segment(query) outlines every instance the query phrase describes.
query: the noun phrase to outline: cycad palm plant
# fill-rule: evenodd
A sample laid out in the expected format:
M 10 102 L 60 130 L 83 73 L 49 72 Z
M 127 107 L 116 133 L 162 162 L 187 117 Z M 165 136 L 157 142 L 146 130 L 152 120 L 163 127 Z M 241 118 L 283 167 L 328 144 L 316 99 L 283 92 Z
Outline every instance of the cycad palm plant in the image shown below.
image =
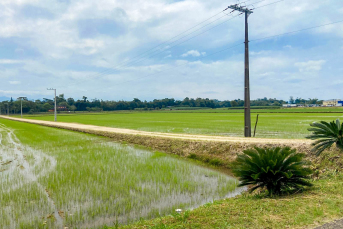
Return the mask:
M 333 121 L 329 123 L 324 121 L 320 121 L 319 123 L 315 122 L 309 125 L 312 127 L 307 130 L 312 131 L 312 134 L 306 137 L 307 139 L 317 140 L 311 144 L 315 147 L 313 147 L 312 152 L 316 152 L 317 156 L 321 154 L 324 150 L 330 148 L 335 142 L 338 149 L 343 150 L 343 122 L 341 125 L 339 119 L 337 119 L 336 122 Z
M 280 194 L 284 191 L 288 191 L 302 188 L 304 186 L 313 186 L 309 181 L 307 181 L 312 173 L 311 169 L 307 167 L 308 162 L 304 161 L 303 159 L 305 155 L 297 152 L 289 147 L 279 148 L 281 147 L 265 149 L 256 147 L 254 149 L 250 149 L 243 151 L 243 154 L 238 155 L 234 164 L 233 173 L 238 177 L 240 182 L 239 186 L 254 185 L 250 190 L 252 192 L 259 188 L 266 188 L 271 196 Z

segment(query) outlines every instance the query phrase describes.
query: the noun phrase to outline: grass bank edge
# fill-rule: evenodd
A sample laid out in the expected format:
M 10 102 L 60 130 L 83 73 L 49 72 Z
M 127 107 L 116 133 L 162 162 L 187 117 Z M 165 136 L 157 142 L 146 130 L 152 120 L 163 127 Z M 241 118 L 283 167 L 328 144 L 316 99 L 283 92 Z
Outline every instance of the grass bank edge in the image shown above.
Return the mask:
M 337 177 L 330 176 L 314 181 L 314 187 L 303 192 L 290 196 L 285 196 L 273 198 L 263 198 L 259 195 L 245 194 L 232 198 L 216 201 L 212 203 L 206 204 L 194 210 L 151 220 L 143 220 L 136 223 L 119 227 L 120 228 L 197 228 L 313 228 L 343 217 L 343 201 L 342 190 L 343 174 L 341 173 Z M 117 227 L 108 227 L 111 228 L 119 228 Z

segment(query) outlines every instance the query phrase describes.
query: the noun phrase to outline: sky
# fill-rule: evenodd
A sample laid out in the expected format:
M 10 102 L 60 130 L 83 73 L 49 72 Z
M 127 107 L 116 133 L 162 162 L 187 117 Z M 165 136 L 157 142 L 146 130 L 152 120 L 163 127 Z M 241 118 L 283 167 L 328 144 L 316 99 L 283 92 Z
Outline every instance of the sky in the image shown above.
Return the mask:
M 275 0 L 230 0 L 226 1 L 216 0 L 205 1 L 201 0 L 0 0 L 0 100 L 25 96 L 31 99 L 53 98 L 53 92 L 46 88 L 56 88 L 58 94 L 79 99 L 85 96 L 91 99 L 116 100 L 130 100 L 137 98 L 150 101 L 154 99 L 169 98 L 182 99 L 186 97 L 194 98 L 198 97 L 223 100 L 244 99 L 244 16 L 230 10 L 223 11 L 228 5 L 240 3 L 254 11 L 249 17 L 250 72 L 251 98 L 255 99 L 264 97 L 288 100 L 290 96 L 305 98 L 334 99 L 343 99 L 343 22 L 279 36 L 273 36 L 343 20 L 343 0 L 286 0 L 279 2 Z

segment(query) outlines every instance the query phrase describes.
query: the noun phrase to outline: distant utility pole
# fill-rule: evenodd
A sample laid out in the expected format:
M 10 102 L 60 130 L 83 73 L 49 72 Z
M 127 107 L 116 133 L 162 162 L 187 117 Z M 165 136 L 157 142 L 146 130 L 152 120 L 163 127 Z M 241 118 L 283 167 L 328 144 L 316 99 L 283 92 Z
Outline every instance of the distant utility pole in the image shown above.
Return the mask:
M 22 100 L 27 98 L 28 97 L 18 97 L 20 98 L 17 98 L 21 100 L 21 119 L 23 117 L 22 110 Z
M 7 101 L 7 114 L 9 117 L 9 103 Z
M 57 111 L 56 96 L 56 89 L 50 88 L 46 89 L 49 90 L 54 90 L 55 95 L 55 99 L 54 114 L 54 119 L 56 123 L 57 120 Z
M 233 11 L 238 11 L 245 14 L 245 66 L 245 84 L 244 91 L 245 89 L 244 98 L 244 102 L 245 100 L 244 107 L 244 123 L 245 121 L 244 129 L 244 133 L 245 137 L 251 137 L 251 124 L 250 103 L 250 93 L 249 72 L 249 47 L 248 26 L 248 17 L 253 11 L 248 9 L 248 8 L 240 6 L 238 4 L 232 5 L 228 6 L 228 8 L 235 10 Z

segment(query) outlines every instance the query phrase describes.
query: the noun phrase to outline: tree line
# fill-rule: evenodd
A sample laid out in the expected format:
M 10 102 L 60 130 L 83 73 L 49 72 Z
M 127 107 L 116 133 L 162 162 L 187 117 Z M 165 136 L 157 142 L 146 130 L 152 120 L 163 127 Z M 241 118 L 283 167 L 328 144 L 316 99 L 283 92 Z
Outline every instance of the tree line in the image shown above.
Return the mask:
M 142 101 L 135 97 L 132 101 L 124 101 L 122 100 L 118 101 L 94 99 L 90 100 L 85 96 L 80 99 L 76 100 L 72 98 L 65 98 L 64 94 L 61 94 L 56 97 L 57 106 L 59 111 L 106 111 L 129 110 L 153 110 L 173 108 L 209 108 L 240 107 L 244 107 L 244 100 L 239 99 L 233 100 L 228 100 L 220 101 L 215 99 L 201 98 L 197 98 L 195 99 L 186 97 L 184 100 L 175 100 L 174 98 L 156 99 L 152 101 Z M 23 113 L 32 113 L 53 111 L 54 107 L 54 100 L 45 98 L 42 100 L 30 100 L 24 99 L 22 102 Z M 321 102 L 317 99 L 310 99 L 306 100 L 299 98 L 294 100 L 291 96 L 292 101 L 279 100 L 265 97 L 261 99 L 251 100 L 251 106 L 281 106 L 283 104 L 299 102 L 300 104 L 304 103 L 309 104 L 317 104 Z M 21 102 L 19 99 L 15 100 L 11 99 L 12 100 L 0 102 L 0 108 L 2 114 L 6 113 L 9 107 L 10 113 L 20 113 Z

